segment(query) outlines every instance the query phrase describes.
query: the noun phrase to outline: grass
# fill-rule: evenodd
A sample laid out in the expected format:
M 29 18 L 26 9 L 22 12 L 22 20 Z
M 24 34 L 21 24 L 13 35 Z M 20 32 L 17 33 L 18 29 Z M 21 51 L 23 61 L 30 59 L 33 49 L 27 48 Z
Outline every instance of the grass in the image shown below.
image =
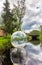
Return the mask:
M 42 35 L 40 35 L 39 38 L 40 41 L 42 41 Z
M 9 49 L 11 46 L 11 41 L 10 43 L 11 39 L 11 35 L 9 34 L 5 37 L 0 37 L 0 50 L 7 49 Z M 33 38 L 29 36 L 28 36 L 27 37 L 27 42 Z M 39 40 L 42 41 L 42 36 L 39 36 Z M 37 43 L 33 42 L 34 45 L 38 44 L 38 41 Z M 21 39 L 20 38 L 20 40 L 21 40 Z
M 6 37 L 0 37 L 0 50 L 9 49 L 11 46 L 10 40 L 10 36 L 7 35 Z

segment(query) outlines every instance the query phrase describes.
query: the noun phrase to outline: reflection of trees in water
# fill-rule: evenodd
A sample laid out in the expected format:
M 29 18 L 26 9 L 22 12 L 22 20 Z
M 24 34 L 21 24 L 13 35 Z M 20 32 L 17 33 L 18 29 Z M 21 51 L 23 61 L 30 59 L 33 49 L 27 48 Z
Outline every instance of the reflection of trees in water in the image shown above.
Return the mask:
M 40 41 L 32 41 L 30 42 L 34 45 L 39 45 L 40 43 Z
M 40 43 L 40 47 L 42 50 L 42 40 Z
M 26 63 L 27 53 L 25 49 L 23 48 L 14 48 L 16 49 L 13 48 L 10 54 L 11 59 L 12 63 L 16 63 L 24 65 Z

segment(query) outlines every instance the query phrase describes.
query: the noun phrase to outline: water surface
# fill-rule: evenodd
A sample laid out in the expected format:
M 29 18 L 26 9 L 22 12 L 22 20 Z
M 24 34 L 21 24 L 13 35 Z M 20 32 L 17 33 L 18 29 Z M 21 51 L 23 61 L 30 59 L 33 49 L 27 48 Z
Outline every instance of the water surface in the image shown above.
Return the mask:
M 28 42 L 28 46 L 27 44 L 26 49 L 28 53 L 28 57 L 26 63 L 26 65 L 42 65 L 42 50 L 40 46 L 40 44 L 35 46 L 36 45 L 34 45 L 30 42 Z

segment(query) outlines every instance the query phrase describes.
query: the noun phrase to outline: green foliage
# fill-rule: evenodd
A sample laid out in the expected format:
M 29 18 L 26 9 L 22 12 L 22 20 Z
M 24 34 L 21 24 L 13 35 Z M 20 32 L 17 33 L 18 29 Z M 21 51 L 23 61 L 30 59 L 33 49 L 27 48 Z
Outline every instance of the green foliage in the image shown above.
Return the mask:
M 13 23 L 13 15 L 10 11 L 9 3 L 8 0 L 6 0 L 6 2 L 4 4 L 4 8 L 3 9 L 4 13 L 2 13 L 3 22 L 4 26 L 4 31 L 5 29 L 6 33 L 12 33 L 13 31 L 14 26 Z
M 33 41 L 31 42 L 33 45 L 37 45 L 36 46 L 40 44 L 40 41 Z
M 32 37 L 27 35 L 26 40 L 27 38 L 27 42 L 32 39 Z
M 5 49 L 7 49 L 11 47 L 10 38 L 11 37 L 6 36 L 8 37 L 0 37 L 0 50 Z
M 42 35 L 41 36 L 40 34 L 39 39 L 42 43 Z
M 12 13 L 10 9 L 8 0 L 6 0 L 6 2 L 4 4 L 2 16 L 3 21 L 2 21 L 4 25 L 3 29 L 7 32 L 5 33 L 13 33 L 15 31 L 21 30 L 22 18 L 24 17 L 25 13 L 25 0 L 17 1 L 17 4 L 18 6 L 14 5 L 14 7 L 12 11 Z M 19 6 L 19 5 L 20 5 L 21 6 Z
M 15 4 L 13 10 L 12 11 L 14 20 L 15 26 L 14 24 L 15 28 L 13 29 L 20 30 L 21 30 L 22 18 L 24 17 L 25 13 L 25 0 L 20 0 L 22 1 L 17 1 L 17 7 Z
M 40 30 L 39 39 L 42 43 L 42 25 L 40 25 Z
M 16 32 L 17 30 L 17 28 L 13 29 L 13 32 Z
M 29 33 L 31 34 L 35 34 L 39 35 L 40 33 L 40 31 L 36 30 L 34 30 Z
M 12 42 L 15 41 L 26 41 L 26 38 L 14 38 L 12 41 Z

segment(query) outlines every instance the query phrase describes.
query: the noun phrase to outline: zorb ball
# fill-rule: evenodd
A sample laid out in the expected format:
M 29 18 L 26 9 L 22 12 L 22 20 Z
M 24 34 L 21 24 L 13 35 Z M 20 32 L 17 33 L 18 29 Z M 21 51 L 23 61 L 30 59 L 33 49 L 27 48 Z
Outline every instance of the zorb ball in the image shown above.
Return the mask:
M 13 65 L 25 65 L 26 63 L 27 57 L 27 53 L 25 49 L 23 48 L 16 48 L 12 50 L 10 54 L 11 62 L 12 60 Z
M 11 37 L 11 43 L 13 47 L 24 47 L 26 43 L 25 44 L 26 38 L 26 34 L 25 33 L 21 31 L 16 31 L 18 32 L 13 33 Z

